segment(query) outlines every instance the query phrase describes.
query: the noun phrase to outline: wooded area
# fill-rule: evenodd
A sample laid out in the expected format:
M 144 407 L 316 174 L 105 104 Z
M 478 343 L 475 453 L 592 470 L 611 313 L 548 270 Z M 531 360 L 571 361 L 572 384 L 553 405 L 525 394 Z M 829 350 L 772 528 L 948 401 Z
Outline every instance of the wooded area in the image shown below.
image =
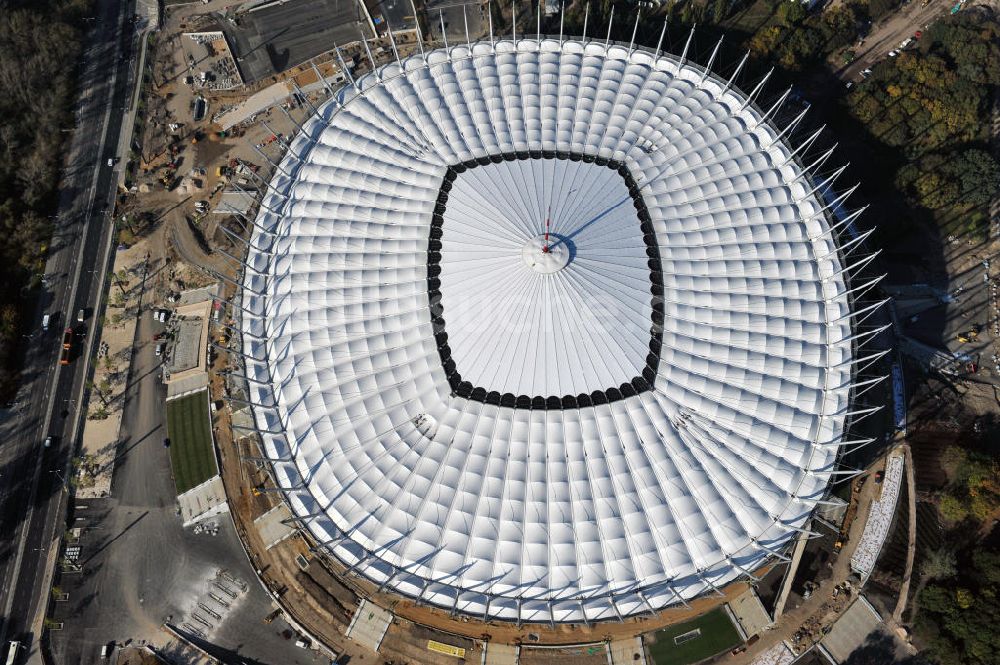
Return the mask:
M 932 212 L 945 225 L 948 232 L 967 232 L 981 236 L 986 232 L 987 206 L 1000 185 L 1000 166 L 989 151 L 990 118 L 994 91 L 1000 80 L 1000 24 L 982 21 L 980 16 L 960 14 L 935 23 L 914 48 L 874 68 L 873 76 L 855 88 L 845 101 L 849 112 L 882 145 L 897 151 L 904 158 L 894 175 L 896 185 L 912 204 Z
M 56 191 L 61 163 L 61 145 L 66 135 L 60 129 L 73 126 L 72 97 L 80 44 L 80 24 L 90 0 L 36 0 L 10 3 L 0 13 L 0 129 L 0 234 L 3 238 L 0 248 L 0 398 L 8 399 L 16 387 L 22 337 L 38 322 L 25 320 L 33 313 L 51 232 L 48 218 L 56 209 Z

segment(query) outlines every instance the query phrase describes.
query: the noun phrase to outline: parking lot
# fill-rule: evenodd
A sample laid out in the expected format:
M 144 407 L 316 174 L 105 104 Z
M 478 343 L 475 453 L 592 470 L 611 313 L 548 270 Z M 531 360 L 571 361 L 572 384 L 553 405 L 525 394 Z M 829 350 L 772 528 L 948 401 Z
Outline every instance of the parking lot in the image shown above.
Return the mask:
M 283 72 L 335 47 L 356 41 L 362 37 L 371 37 L 371 29 L 356 0 L 295 0 L 256 11 L 241 12 L 224 22 L 223 29 L 232 48 L 243 79 L 247 85 Z

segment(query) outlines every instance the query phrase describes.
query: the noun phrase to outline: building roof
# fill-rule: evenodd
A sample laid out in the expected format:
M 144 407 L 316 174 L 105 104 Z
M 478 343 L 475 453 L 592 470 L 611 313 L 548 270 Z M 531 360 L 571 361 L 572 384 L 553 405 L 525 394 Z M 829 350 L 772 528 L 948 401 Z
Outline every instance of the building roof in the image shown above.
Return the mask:
M 415 599 L 479 617 L 527 621 L 601 621 L 663 607 L 733 581 L 784 547 L 806 520 L 828 484 L 848 408 L 852 359 L 850 310 L 840 257 L 820 202 L 791 149 L 742 93 L 694 65 L 639 49 L 570 40 L 533 39 L 457 46 L 387 65 L 342 90 L 296 135 L 261 209 L 243 284 L 243 342 L 253 402 L 277 407 L 254 409 L 267 451 L 291 507 L 332 554 L 372 581 Z

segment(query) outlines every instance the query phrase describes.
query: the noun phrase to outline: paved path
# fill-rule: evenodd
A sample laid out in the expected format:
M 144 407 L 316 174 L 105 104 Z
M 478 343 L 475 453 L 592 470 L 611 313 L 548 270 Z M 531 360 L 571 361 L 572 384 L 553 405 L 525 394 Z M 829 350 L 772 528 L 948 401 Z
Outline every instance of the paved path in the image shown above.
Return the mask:
M 907 605 L 915 556 L 916 542 L 916 487 L 912 456 L 909 444 L 903 444 L 905 459 L 906 486 L 908 498 L 908 545 L 904 573 L 901 585 L 900 594 L 892 616 L 892 621 L 898 625 L 902 620 L 902 615 Z

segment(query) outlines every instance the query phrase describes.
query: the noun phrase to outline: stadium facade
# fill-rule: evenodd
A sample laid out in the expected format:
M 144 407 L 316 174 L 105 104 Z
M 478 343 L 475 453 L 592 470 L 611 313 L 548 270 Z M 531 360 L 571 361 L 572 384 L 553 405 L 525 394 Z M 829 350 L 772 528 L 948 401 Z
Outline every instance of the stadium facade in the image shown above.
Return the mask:
M 454 45 L 385 65 L 336 92 L 296 134 L 261 203 L 243 275 L 241 337 L 254 415 L 277 485 L 316 544 L 381 589 L 478 619 L 526 622 L 592 622 L 660 610 L 747 577 L 785 550 L 828 490 L 849 415 L 855 354 L 847 270 L 821 196 L 780 129 L 741 90 L 696 64 L 631 45 L 536 38 Z

